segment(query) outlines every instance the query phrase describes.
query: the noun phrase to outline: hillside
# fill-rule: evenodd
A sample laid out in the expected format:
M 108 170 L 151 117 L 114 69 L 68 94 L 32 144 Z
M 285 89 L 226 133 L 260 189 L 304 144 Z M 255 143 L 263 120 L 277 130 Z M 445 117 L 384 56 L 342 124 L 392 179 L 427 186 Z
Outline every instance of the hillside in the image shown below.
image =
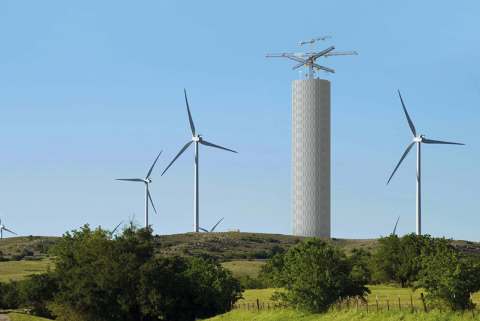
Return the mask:
M 158 243 L 158 254 L 167 255 L 167 256 L 174 255 L 185 256 L 206 254 L 220 259 L 229 254 L 237 254 L 262 251 L 266 252 L 276 245 L 286 250 L 307 239 L 307 237 L 303 237 L 278 234 L 244 233 L 227 232 L 219 233 L 195 233 L 191 233 L 156 236 L 155 238 Z M 377 250 L 379 246 L 378 239 L 346 239 L 333 238 L 324 240 L 329 244 L 343 248 L 347 256 L 351 255 L 357 249 L 363 249 L 374 254 Z M 476 256 L 480 256 L 480 243 L 460 240 L 453 240 L 453 244 L 457 250 L 462 252 L 466 257 Z
M 168 256 L 175 255 L 181 256 L 204 255 L 204 254 L 221 259 L 228 254 L 238 254 L 263 251 L 267 252 L 275 246 L 283 247 L 286 250 L 300 242 L 303 242 L 307 237 L 277 234 L 249 233 L 221 232 L 222 233 L 191 233 L 167 235 L 155 235 L 156 253 Z M 31 251 L 36 255 L 44 253 L 56 243 L 60 241 L 62 237 L 27 236 L 0 239 L 0 250 L 7 259 L 10 255 L 18 254 L 25 249 Z M 355 249 L 363 249 L 374 254 L 378 248 L 378 239 L 346 239 L 333 238 L 329 239 L 325 239 L 326 242 L 342 248 L 348 256 L 352 254 Z M 453 245 L 467 257 L 476 256 L 480 256 L 480 243 L 461 240 L 453 240 Z

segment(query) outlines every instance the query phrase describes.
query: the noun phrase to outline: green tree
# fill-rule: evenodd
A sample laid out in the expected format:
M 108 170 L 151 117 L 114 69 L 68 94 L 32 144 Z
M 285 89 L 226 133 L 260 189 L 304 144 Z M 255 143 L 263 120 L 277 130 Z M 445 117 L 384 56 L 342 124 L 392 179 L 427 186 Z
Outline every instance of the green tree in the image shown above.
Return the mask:
M 428 292 L 425 296 L 425 301 L 432 307 L 452 310 L 456 307 L 458 309 L 468 309 L 470 306 L 470 293 L 474 293 L 480 290 L 480 261 L 477 259 L 470 259 L 462 260 L 457 252 L 447 243 L 440 242 L 433 248 L 424 248 L 420 257 L 416 260 L 419 268 L 418 281 L 413 289 L 424 288 Z
M 387 237 L 383 237 L 379 239 L 380 248 L 374 256 L 372 262 L 372 277 L 373 281 L 382 282 L 387 282 L 392 281 L 401 285 L 402 288 L 412 283 L 418 279 L 417 276 L 420 270 L 420 266 L 415 263 L 417 258 L 422 254 L 422 251 L 430 251 L 440 244 L 450 246 L 451 241 L 443 238 L 433 238 L 429 235 L 418 235 L 411 233 L 400 238 L 396 235 L 392 234 Z
M 337 301 L 339 296 L 356 295 L 363 297 L 365 293 L 371 293 L 366 286 L 366 281 L 362 276 L 357 267 L 353 265 L 351 260 L 348 260 L 340 248 L 334 247 L 317 238 L 310 238 L 287 251 L 282 255 L 278 254 L 268 262 L 266 267 L 262 271 L 262 276 L 272 281 L 277 286 L 285 288 L 286 292 L 276 292 L 271 299 L 280 299 L 286 304 L 308 313 L 318 313 L 327 311 L 330 306 Z
M 109 240 L 107 231 L 101 229 L 91 230 L 87 224 L 80 230 L 64 234 L 62 241 L 55 246 L 55 252 L 57 256 L 56 267 L 48 276 L 33 277 L 29 280 L 34 283 L 32 287 L 25 290 L 25 300 L 38 306 L 38 310 L 46 306 L 59 321 L 108 320 L 193 320 L 199 317 L 207 317 L 224 312 L 230 307 L 230 301 L 234 301 L 240 297 L 241 287 L 239 281 L 232 277 L 231 273 L 212 260 L 154 257 L 154 245 L 151 228 L 138 229 L 134 226 L 124 229 L 123 234 Z M 52 290 L 43 284 L 50 276 L 52 281 Z M 49 295 L 42 296 L 41 289 Z

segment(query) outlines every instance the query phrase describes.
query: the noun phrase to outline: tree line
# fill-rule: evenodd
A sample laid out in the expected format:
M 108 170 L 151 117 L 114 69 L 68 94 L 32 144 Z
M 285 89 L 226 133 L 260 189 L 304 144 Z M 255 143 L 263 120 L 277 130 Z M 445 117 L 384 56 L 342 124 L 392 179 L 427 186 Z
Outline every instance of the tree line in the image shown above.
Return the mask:
M 357 296 L 364 298 L 369 293 L 368 284 L 393 283 L 403 287 L 411 287 L 415 290 L 421 288 L 425 289 L 427 293 L 424 298 L 425 302 L 429 307 L 445 310 L 466 309 L 470 307 L 469 295 L 480 290 L 480 261 L 479 257 L 469 258 L 462 257 L 452 245 L 452 241 L 444 238 L 434 238 L 429 235 L 418 235 L 411 233 L 400 238 L 394 234 L 379 239 L 379 248 L 375 255 L 363 250 L 355 250 L 349 258 L 342 249 L 332 246 L 321 239 L 315 238 L 308 239 L 285 252 L 278 254 L 263 266 L 259 278 L 262 284 L 284 288 L 286 292 L 276 292 L 272 299 L 281 300 L 282 304 L 310 313 L 319 313 L 327 311 L 340 297 Z
M 200 258 L 154 257 L 154 242 L 151 228 L 138 229 L 134 226 L 124 229 L 122 235 L 110 239 L 108 232 L 99 228 L 93 230 L 86 224 L 80 231 L 75 230 L 64 234 L 61 241 L 54 246 L 55 268 L 44 273 L 27 276 L 26 280 L 0 283 L 0 308 L 10 308 L 29 307 L 32 314 L 59 320 L 79 321 L 88 320 L 192 320 L 199 318 L 207 318 L 229 310 L 231 302 L 241 298 L 242 288 L 239 281 L 232 277 L 231 273 L 214 260 Z
M 408 234 L 402 237 L 392 235 L 380 238 L 378 251 L 374 255 L 362 249 L 353 249 L 348 257 L 341 248 L 333 246 L 318 238 L 311 238 L 287 250 L 276 247 L 265 255 L 271 259 L 262 267 L 259 277 L 255 279 L 247 277 L 236 279 L 214 259 L 201 257 L 156 257 L 154 253 L 155 243 L 151 228 L 137 229 L 134 225 L 124 229 L 122 234 L 111 239 L 108 232 L 99 228 L 92 230 L 87 224 L 78 231 L 67 232 L 49 253 L 55 255 L 55 268 L 41 274 L 30 275 L 24 280 L 0 284 L 0 308 L 30 307 L 33 314 L 59 320 L 192 320 L 211 317 L 229 310 L 231 303 L 241 299 L 243 288 L 283 287 L 285 292 L 276 292 L 272 298 L 287 306 L 309 313 L 323 313 L 336 303 L 339 297 L 356 296 L 363 298 L 369 293 L 368 285 L 383 283 L 426 290 L 425 302 L 430 308 L 449 309 L 469 309 L 469 295 L 480 290 L 480 258 L 465 258 L 453 248 L 451 240 L 423 235 Z

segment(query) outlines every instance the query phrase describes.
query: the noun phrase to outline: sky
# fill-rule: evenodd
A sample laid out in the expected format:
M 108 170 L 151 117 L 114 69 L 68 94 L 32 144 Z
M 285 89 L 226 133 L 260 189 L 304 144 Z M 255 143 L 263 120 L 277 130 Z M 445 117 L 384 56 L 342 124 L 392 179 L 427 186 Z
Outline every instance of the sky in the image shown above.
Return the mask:
M 158 214 L 150 206 L 149 221 L 156 235 L 193 232 L 194 152 L 193 145 L 161 176 L 162 172 L 191 137 L 183 90 L 187 91 L 192 116 L 198 133 L 210 142 L 239 152 L 235 153 L 199 146 L 200 226 L 208 230 L 225 217 L 215 230 L 239 229 L 243 232 L 292 234 L 292 146 L 291 85 L 301 77 L 292 60 L 264 57 L 270 53 L 309 51 L 300 41 L 330 34 L 331 38 L 314 44 L 314 52 L 335 45 L 335 51 L 357 51 L 359 55 L 323 58 L 316 61 L 336 71 L 325 78 L 331 82 L 331 236 L 338 238 L 363 239 L 390 235 L 399 216 L 397 235 L 415 232 L 416 151 L 412 149 L 387 187 L 386 183 L 412 138 L 397 92 L 401 92 L 406 107 L 418 133 L 432 139 L 464 143 L 466 146 L 422 145 L 422 232 L 434 236 L 480 242 L 480 86 L 480 2 L 476 1 L 304 1 L 295 5 L 290 1 L 38 1 L 0 1 L 0 214 L 5 227 L 21 235 L 58 236 L 87 224 L 111 230 L 123 220 L 144 223 L 144 186 L 140 183 L 115 181 L 119 178 L 144 178 L 159 152 L 163 151 L 152 173 L 149 189 Z M 15 236 L 5 231 L 4 237 Z

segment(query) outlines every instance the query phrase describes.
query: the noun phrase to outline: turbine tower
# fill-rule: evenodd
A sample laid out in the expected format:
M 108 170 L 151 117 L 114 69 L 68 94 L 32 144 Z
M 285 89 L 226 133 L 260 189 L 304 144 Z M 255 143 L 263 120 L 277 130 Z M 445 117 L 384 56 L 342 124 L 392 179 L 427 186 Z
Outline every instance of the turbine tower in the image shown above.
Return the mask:
M 199 174 L 199 154 L 198 143 L 203 145 L 221 149 L 235 153 L 237 152 L 205 141 L 202 137 L 202 135 L 195 135 L 195 128 L 191 114 L 189 108 L 186 92 L 185 88 L 184 90 L 185 98 L 191 131 L 192 135 L 192 139 L 184 146 L 172 161 L 167 167 L 162 174 L 162 176 L 181 154 L 195 141 L 195 167 L 194 190 L 194 232 L 199 232 Z
M 410 128 L 413 135 L 413 141 L 407 148 L 394 170 L 387 183 L 388 184 L 392 178 L 396 171 L 411 149 L 416 142 L 417 144 L 417 169 L 416 192 L 416 234 L 421 236 L 421 158 L 420 154 L 421 148 L 420 149 L 421 143 L 432 144 L 445 144 L 462 145 L 466 144 L 458 143 L 448 142 L 426 139 L 424 135 L 416 136 L 416 131 L 403 102 L 400 92 L 398 91 L 399 95 L 402 105 L 404 111 Z
M 145 184 L 145 227 L 149 226 L 148 225 L 148 200 L 150 199 L 151 204 L 155 212 L 156 213 L 157 213 L 148 189 L 148 184 L 152 182 L 152 180 L 150 177 L 150 175 L 158 159 L 162 152 L 162 150 L 157 157 L 155 161 L 144 179 L 134 178 L 136 179 L 116 179 L 119 180 L 125 181 L 144 182 Z
M 0 239 L 3 239 L 3 230 L 7 231 L 13 234 L 17 235 L 19 234 L 14 233 L 16 232 L 11 231 L 6 228 L 5 227 L 1 222 L 1 217 L 0 220 Z
M 292 70 L 305 66 L 309 67 L 308 79 L 295 80 L 292 84 L 292 230 L 292 235 L 327 238 L 331 238 L 330 215 L 330 82 L 323 79 L 314 79 L 315 69 L 327 72 L 334 73 L 332 69 L 317 64 L 316 60 L 322 56 L 357 55 L 356 51 L 342 52 L 331 52 L 336 48 L 332 46 L 320 52 L 313 52 L 312 47 L 315 41 L 324 40 L 332 37 L 326 36 L 304 41 L 299 45 L 310 43 L 310 53 L 293 53 L 269 54 L 265 57 L 285 57 L 298 62 Z

